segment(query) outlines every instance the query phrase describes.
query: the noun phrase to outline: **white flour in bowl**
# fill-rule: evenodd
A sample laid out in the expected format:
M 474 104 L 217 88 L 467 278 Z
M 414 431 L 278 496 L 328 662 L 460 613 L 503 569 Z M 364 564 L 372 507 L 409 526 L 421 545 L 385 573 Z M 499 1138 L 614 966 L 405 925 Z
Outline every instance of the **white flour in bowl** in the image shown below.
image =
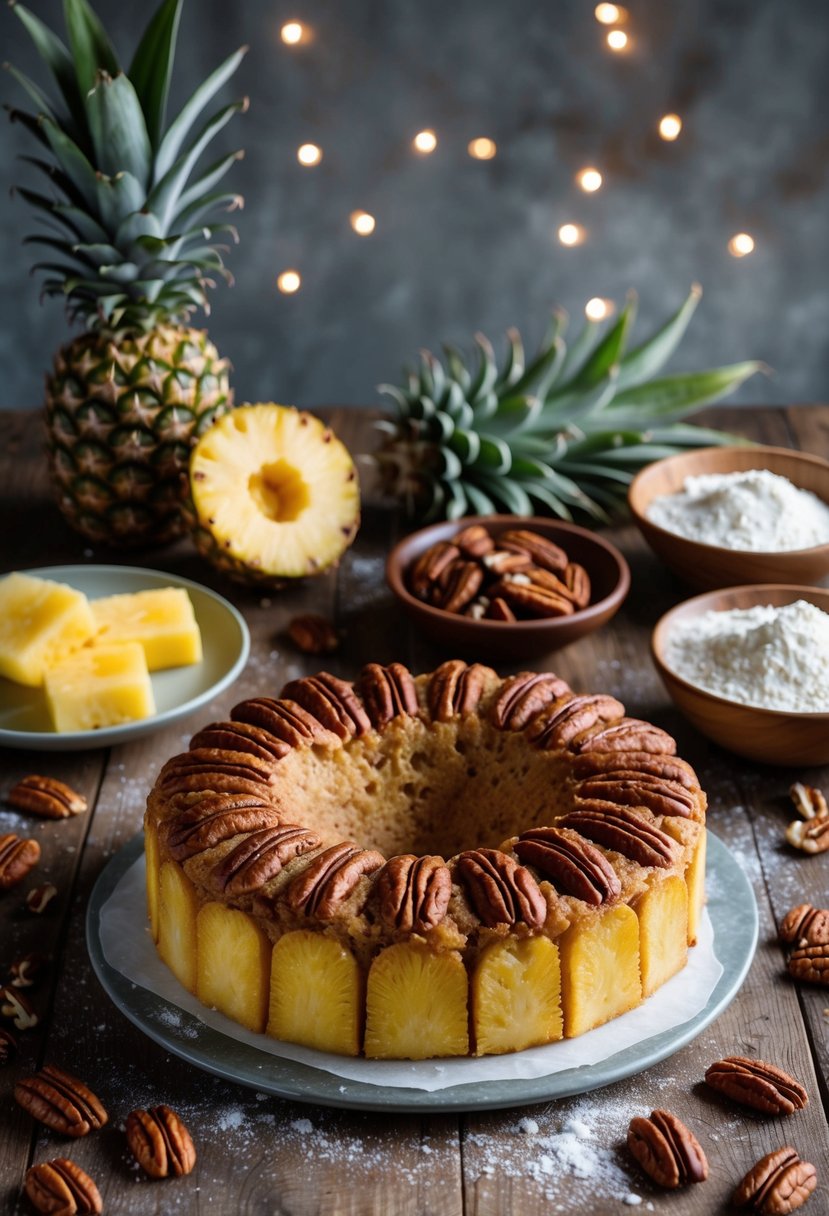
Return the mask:
M 690 683 L 735 702 L 770 709 L 799 712 L 829 712 L 829 615 L 807 601 L 799 600 L 779 608 L 768 605 L 725 611 L 710 611 L 694 619 L 675 622 L 667 638 L 664 659 L 669 668 Z
M 735 550 L 771 552 L 791 551 L 809 548 L 829 542 L 829 507 L 813 493 L 796 487 L 786 478 L 764 469 L 756 469 L 724 474 L 708 474 L 687 477 L 680 492 L 655 497 L 648 507 L 647 518 L 656 525 L 690 540 Z

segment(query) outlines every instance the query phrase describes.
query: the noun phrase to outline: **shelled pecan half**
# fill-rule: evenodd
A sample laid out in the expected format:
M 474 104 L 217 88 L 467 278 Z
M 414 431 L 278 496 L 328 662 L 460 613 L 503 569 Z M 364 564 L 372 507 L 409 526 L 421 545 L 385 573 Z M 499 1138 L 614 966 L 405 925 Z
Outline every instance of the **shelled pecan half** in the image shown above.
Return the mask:
M 829 986 L 829 944 L 824 943 L 795 948 L 787 962 L 787 970 L 792 977 L 803 982 L 813 983 L 823 986 Z
M 808 1095 L 802 1085 L 783 1070 L 763 1060 L 731 1055 L 713 1064 L 705 1072 L 705 1081 L 713 1089 L 736 1102 L 762 1113 L 775 1116 L 791 1114 L 804 1108 L 808 1102 Z
M 287 683 L 282 691 L 285 698 L 294 701 L 315 717 L 322 726 L 344 740 L 356 735 L 360 736 L 371 730 L 371 722 L 351 683 L 326 672 L 320 672 L 313 676 L 301 678 Z
M 41 978 L 48 964 L 48 959 L 43 955 L 32 952 L 15 959 L 11 964 L 9 970 L 11 985 L 16 988 L 26 988 L 34 986 Z
M 427 699 L 430 715 L 434 721 L 446 722 L 457 716 L 463 717 L 476 711 L 488 680 L 494 676 L 492 669 L 480 664 L 468 665 L 461 660 L 449 660 L 438 667 L 433 673 L 429 682 Z
M 75 1138 L 82 1136 L 105 1125 L 108 1120 L 108 1114 L 98 1098 L 82 1081 L 54 1065 L 47 1065 L 40 1072 L 20 1079 L 14 1087 L 14 1097 L 18 1104 L 34 1118 L 48 1127 L 62 1134 Z
M 317 655 L 335 652 L 339 648 L 340 640 L 339 635 L 333 624 L 325 616 L 315 613 L 304 613 L 294 617 L 288 622 L 287 633 L 294 646 L 303 653 Z
M 6 800 L 10 807 L 50 819 L 61 819 L 85 812 L 88 808 L 87 799 L 67 784 L 53 777 L 30 775 L 25 777 L 9 791 Z
M 35 887 L 27 892 L 25 900 L 26 909 L 37 915 L 43 914 L 58 895 L 57 887 L 51 883 L 46 883 Z
M 415 716 L 419 709 L 415 682 L 408 669 L 401 663 L 394 662 L 386 666 L 375 663 L 367 664 L 362 670 L 355 686 L 375 727 L 381 729 L 397 717 L 406 715 Z
M 343 904 L 353 892 L 360 878 L 381 868 L 385 863 L 385 858 L 377 851 L 363 849 L 352 841 L 342 841 L 318 854 L 303 873 L 293 880 L 287 890 L 286 903 L 292 910 L 325 920 L 333 919 Z
M 0 890 L 9 889 L 24 879 L 37 863 L 41 854 L 40 844 L 32 838 L 20 838 L 15 833 L 0 834 Z
M 810 945 L 818 945 L 829 944 L 829 910 L 815 908 L 809 904 L 801 904 L 793 908 L 786 914 L 781 923 L 779 933 L 780 940 L 785 944 Z
M 547 706 L 558 699 L 571 693 L 568 683 L 552 672 L 548 673 L 521 672 L 505 681 L 492 708 L 491 720 L 498 729 L 514 731 L 521 730 Z
M 188 1129 L 174 1110 L 164 1104 L 146 1109 L 135 1109 L 127 1116 L 125 1129 L 128 1146 L 139 1165 L 150 1177 L 158 1179 L 173 1176 L 188 1175 L 196 1164 L 196 1151 Z
M 789 1145 L 763 1156 L 743 1178 L 734 1192 L 731 1201 L 733 1206 L 739 1208 L 749 1208 L 760 1216 L 786 1216 L 803 1205 L 817 1186 L 817 1175 L 814 1165 L 801 1160 L 796 1150 Z
M 315 832 L 298 825 L 281 823 L 277 826 L 251 832 L 215 865 L 209 877 L 211 884 L 220 892 L 231 898 L 252 893 L 278 874 L 289 861 L 321 845 L 321 839 Z
M 825 797 L 821 790 L 800 782 L 794 782 L 790 788 L 790 796 L 795 808 L 804 820 L 808 820 L 829 815 L 829 808 Z
M 567 834 L 554 827 L 538 827 L 523 833 L 514 846 L 515 853 L 522 861 L 534 866 L 550 879 L 560 894 L 574 897 L 594 906 L 612 903 L 621 895 L 621 882 L 610 864 L 601 852 L 586 841 Z
M 95 1183 L 83 1169 L 75 1163 L 65 1158 L 56 1158 L 31 1167 L 27 1172 L 24 1184 L 24 1191 L 35 1212 L 55 1216 L 93 1216 L 103 1211 L 102 1199 Z
M 674 1114 L 664 1109 L 655 1109 L 648 1118 L 638 1117 L 631 1120 L 627 1137 L 629 1151 L 647 1175 L 660 1187 L 671 1190 L 688 1184 L 706 1181 L 708 1174 L 708 1164 L 704 1151 L 690 1129 Z
M 0 988 L 0 1014 L 11 1021 L 15 1028 L 22 1031 L 34 1029 L 40 1022 L 40 1018 L 28 998 L 18 989 L 6 986 Z
M 829 847 L 829 815 L 821 815 L 808 820 L 797 819 L 791 822 L 786 829 L 785 836 L 788 843 L 793 847 L 810 854 L 824 853 Z
M 417 856 L 408 854 L 395 856 L 387 861 L 377 877 L 376 890 L 381 918 L 388 924 L 401 931 L 423 933 L 437 926 L 446 914 L 451 894 L 451 874 L 443 858 L 429 855 Z
M 535 879 L 529 871 L 500 850 L 484 848 L 462 852 L 456 859 L 457 870 L 466 888 L 471 903 L 482 922 L 489 927 L 505 924 L 510 925 L 521 922 L 533 927 L 540 927 L 546 919 L 547 909 L 546 901 Z

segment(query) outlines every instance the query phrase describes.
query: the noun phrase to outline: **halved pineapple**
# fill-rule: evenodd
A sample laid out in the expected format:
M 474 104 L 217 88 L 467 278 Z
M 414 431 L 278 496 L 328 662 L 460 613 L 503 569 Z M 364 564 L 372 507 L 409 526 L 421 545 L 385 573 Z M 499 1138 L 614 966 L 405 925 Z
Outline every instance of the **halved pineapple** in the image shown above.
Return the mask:
M 94 635 L 95 626 L 88 601 L 83 593 L 67 585 L 22 573 L 15 572 L 0 580 L 0 675 L 27 686 L 42 685 L 47 667 L 64 659 Z
M 199 663 L 202 657 L 201 636 L 189 595 L 184 588 L 167 587 L 105 597 L 91 602 L 91 608 L 97 631 L 95 644 L 137 642 L 143 647 L 148 671 Z
M 626 905 L 617 905 L 606 909 L 594 918 L 581 925 L 574 925 L 564 934 L 560 943 L 565 1037 L 574 1037 L 602 1024 L 639 1004 L 642 996 L 639 951 L 639 923 L 635 912 Z
M 376 957 L 369 971 L 366 998 L 365 1056 L 376 1058 L 421 1059 L 433 1057 L 463 1055 L 468 1053 L 467 973 L 460 956 L 455 954 L 436 955 L 417 942 L 403 942 L 386 948 Z
M 358 962 L 346 947 L 334 939 L 306 930 L 299 930 L 286 933 L 273 947 L 267 1034 L 281 1040 L 349 1056 L 359 1056 L 363 989 L 362 975 Z
M 647 997 L 682 968 L 687 961 L 688 939 L 688 889 L 683 877 L 670 876 L 652 884 L 636 902 L 635 909 L 639 919 L 640 939 L 640 960 L 643 997 Z
M 157 947 L 159 955 L 173 973 L 188 990 L 195 993 L 197 977 L 197 951 L 196 918 L 198 907 L 198 898 L 190 881 L 177 864 L 171 861 L 167 861 L 162 864 L 159 874 L 158 935 Z
M 46 671 L 44 680 L 46 699 L 56 731 L 62 732 L 94 730 L 146 718 L 156 713 L 152 688 L 142 647 L 136 641 L 121 644 L 84 647 Z
M 271 947 L 266 936 L 246 913 L 217 902 L 210 902 L 201 907 L 196 917 L 197 963 L 196 995 L 203 1004 L 214 1008 L 258 1034 L 265 1029 L 268 1000 Z
M 705 899 L 706 844 L 707 840 L 706 830 L 702 829 L 693 857 L 686 871 L 685 878 L 688 890 L 688 944 L 692 946 L 697 943 L 700 923 L 704 907 Z
M 153 825 L 145 824 L 144 838 L 146 882 L 147 911 L 151 935 L 154 941 L 158 942 L 159 928 L 159 855 L 157 831 Z
M 494 942 L 484 951 L 473 975 L 471 989 L 473 1023 L 476 1055 L 497 1054 L 514 1051 L 560 1039 L 563 1032 L 560 964 L 558 947 L 546 938 L 536 937 L 516 941 Z
M 242 582 L 277 585 L 286 580 L 317 574 L 336 562 L 355 537 L 359 522 L 360 500 L 356 469 L 346 448 L 320 420 L 307 413 L 276 404 L 242 405 L 217 421 L 200 438 L 190 457 L 191 506 L 189 511 L 197 549 L 226 575 Z

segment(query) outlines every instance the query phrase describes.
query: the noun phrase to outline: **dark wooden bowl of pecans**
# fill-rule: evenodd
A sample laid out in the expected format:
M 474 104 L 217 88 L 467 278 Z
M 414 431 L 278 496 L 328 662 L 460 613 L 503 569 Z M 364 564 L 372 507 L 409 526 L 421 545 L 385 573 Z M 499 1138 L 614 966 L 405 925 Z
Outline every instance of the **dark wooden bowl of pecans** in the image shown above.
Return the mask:
M 400 602 L 430 639 L 454 654 L 473 656 L 482 661 L 540 656 L 564 647 L 605 624 L 620 607 L 629 589 L 630 573 L 624 558 L 610 542 L 578 525 L 538 517 L 492 516 L 435 524 L 408 535 L 390 553 L 386 568 L 387 582 Z

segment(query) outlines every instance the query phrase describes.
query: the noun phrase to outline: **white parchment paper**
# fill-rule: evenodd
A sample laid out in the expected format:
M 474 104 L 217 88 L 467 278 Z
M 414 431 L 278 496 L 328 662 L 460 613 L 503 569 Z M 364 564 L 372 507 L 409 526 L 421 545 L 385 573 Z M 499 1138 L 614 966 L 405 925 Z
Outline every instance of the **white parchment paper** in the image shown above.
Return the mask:
M 459 1058 L 407 1062 L 353 1059 L 281 1042 L 250 1032 L 214 1009 L 208 1009 L 185 990 L 160 960 L 146 925 L 145 867 L 143 854 L 126 873 L 101 910 L 100 939 L 105 961 L 129 980 L 195 1017 L 202 1024 L 268 1054 L 294 1060 L 350 1080 L 384 1086 L 434 1091 L 460 1084 L 507 1079 L 537 1078 L 576 1067 L 599 1063 L 623 1049 L 646 1040 L 659 1033 L 682 1026 L 703 1010 L 723 970 L 715 954 L 713 929 L 707 911 L 703 914 L 699 943 L 689 951 L 688 965 L 639 1007 L 575 1039 L 558 1042 L 512 1054 L 479 1059 Z M 195 1043 L 199 1035 L 166 1007 L 159 1009 L 158 1023 Z

